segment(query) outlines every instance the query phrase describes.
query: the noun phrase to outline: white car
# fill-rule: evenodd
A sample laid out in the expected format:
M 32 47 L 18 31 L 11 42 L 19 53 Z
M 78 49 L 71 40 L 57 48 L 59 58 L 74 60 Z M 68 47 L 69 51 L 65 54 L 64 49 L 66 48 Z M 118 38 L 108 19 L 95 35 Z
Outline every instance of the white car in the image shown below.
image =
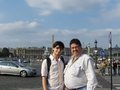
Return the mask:
M 0 61 L 0 74 L 4 74 L 15 75 L 20 75 L 22 77 L 31 76 L 35 76 L 37 73 L 36 69 L 31 67 L 28 67 L 21 63 L 12 61 Z

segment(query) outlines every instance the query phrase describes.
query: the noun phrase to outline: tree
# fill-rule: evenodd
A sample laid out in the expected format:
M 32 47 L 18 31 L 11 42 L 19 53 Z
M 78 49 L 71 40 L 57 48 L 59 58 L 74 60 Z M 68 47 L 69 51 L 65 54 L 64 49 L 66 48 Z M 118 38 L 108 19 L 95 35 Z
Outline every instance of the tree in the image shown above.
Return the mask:
M 5 57 L 9 57 L 9 49 L 5 47 L 5 48 L 2 49 L 2 56 Z
M 0 51 L 0 57 L 2 57 L 2 53 Z

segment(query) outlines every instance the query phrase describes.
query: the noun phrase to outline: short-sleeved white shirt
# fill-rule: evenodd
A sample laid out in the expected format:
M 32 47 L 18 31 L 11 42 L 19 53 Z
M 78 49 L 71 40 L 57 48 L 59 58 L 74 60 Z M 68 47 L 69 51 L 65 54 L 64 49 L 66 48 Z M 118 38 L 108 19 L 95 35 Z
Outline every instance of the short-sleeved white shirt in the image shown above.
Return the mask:
M 87 90 L 94 90 L 94 88 L 95 88 L 97 84 L 97 80 L 95 74 L 93 65 L 92 61 L 92 57 L 91 59 L 88 55 L 84 54 L 82 55 L 77 59 L 79 60 L 77 60 L 73 63 L 72 64 L 72 59 L 70 60 L 68 64 L 67 64 L 65 69 L 64 72 L 64 80 L 66 87 L 70 89 L 77 88 L 85 86 L 87 86 Z
M 64 66 L 63 62 L 60 58 L 57 60 L 54 59 L 52 55 L 49 56 L 49 57 L 51 61 L 50 70 L 48 74 L 47 62 L 45 61 L 48 59 L 43 60 L 41 70 L 41 76 L 48 76 L 48 90 L 63 90 L 63 84 L 64 86 L 63 79 L 63 74 Z

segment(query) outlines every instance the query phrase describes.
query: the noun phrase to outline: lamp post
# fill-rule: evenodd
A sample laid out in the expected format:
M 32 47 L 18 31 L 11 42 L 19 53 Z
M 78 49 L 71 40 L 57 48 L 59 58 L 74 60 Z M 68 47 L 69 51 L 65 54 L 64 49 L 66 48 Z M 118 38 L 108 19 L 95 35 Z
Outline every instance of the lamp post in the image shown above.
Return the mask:
M 111 90 L 113 89 L 113 87 L 112 83 L 113 85 L 112 80 L 112 33 L 110 31 L 109 36 L 109 50 L 110 62 L 110 70 L 111 82 Z
M 97 47 L 97 43 L 98 43 L 96 39 L 94 43 L 95 45 L 95 51 L 94 49 L 95 57 L 95 67 L 97 70 L 97 51 L 98 53 Z

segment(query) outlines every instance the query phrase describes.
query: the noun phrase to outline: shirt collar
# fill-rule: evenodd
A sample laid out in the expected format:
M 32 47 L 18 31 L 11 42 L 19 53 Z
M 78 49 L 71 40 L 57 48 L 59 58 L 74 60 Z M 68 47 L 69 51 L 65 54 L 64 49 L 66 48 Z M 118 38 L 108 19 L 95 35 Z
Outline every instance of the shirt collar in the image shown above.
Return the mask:
M 54 59 L 53 55 L 51 53 L 50 56 L 49 56 L 51 60 L 55 60 L 57 59 Z M 59 57 L 58 61 L 62 60 L 60 59 Z

